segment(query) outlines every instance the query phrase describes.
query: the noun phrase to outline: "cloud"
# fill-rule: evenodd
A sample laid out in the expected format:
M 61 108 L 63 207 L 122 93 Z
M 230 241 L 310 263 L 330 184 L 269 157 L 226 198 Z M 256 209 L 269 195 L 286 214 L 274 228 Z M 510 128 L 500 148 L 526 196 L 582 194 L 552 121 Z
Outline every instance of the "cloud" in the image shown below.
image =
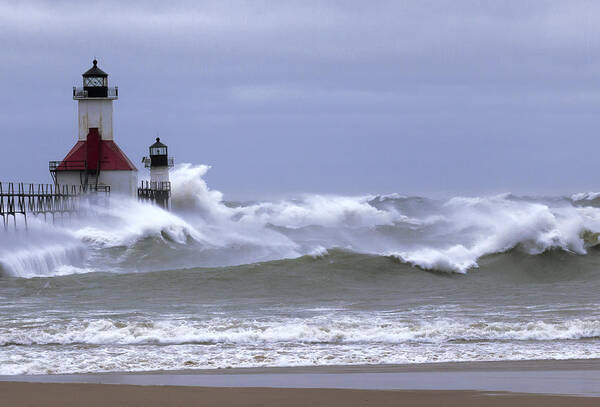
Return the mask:
M 530 139 L 531 155 L 536 154 L 535 147 L 570 130 L 583 137 L 596 132 L 600 69 L 600 2 L 525 0 L 517 2 L 484 2 L 472 0 L 366 1 L 120 1 L 95 2 L 67 1 L 0 1 L 0 85 L 5 96 L 0 104 L 3 132 L 29 140 L 27 134 L 48 134 L 43 140 L 50 153 L 23 146 L 21 154 L 35 154 L 30 160 L 44 163 L 46 153 L 55 158 L 71 143 L 70 135 L 75 125 L 70 92 L 95 55 L 122 95 L 115 109 L 116 134 L 132 134 L 121 140 L 129 150 L 140 148 L 137 139 L 161 131 L 190 152 L 213 147 L 212 156 L 221 152 L 220 140 L 283 133 L 292 143 L 310 135 L 392 135 L 397 138 L 384 151 L 404 150 L 406 143 L 413 142 L 411 158 L 432 147 L 415 137 L 437 137 L 437 146 L 448 137 L 467 137 L 460 143 L 448 144 L 449 153 L 438 158 L 448 178 L 456 170 L 451 157 L 470 151 L 469 157 L 479 156 L 474 147 L 493 134 L 519 134 Z M 399 168 L 408 173 L 414 168 L 390 154 L 386 160 L 371 160 L 373 168 Z M 294 149 L 277 150 L 274 145 L 261 150 L 257 172 L 278 154 L 294 155 Z M 459 173 L 476 185 L 487 183 L 473 172 Z M 423 168 L 421 181 L 439 177 Z M 10 162 L 0 163 L 0 172 L 14 171 Z M 375 155 L 376 147 L 362 147 L 360 153 Z M 190 128 L 208 136 L 192 138 Z M 242 165 L 247 156 L 241 155 L 233 165 Z M 225 162 L 232 154 L 231 148 L 221 159 Z M 586 151 L 599 147 L 594 141 Z M 501 153 L 512 159 L 508 148 Z M 310 175 L 309 159 L 304 170 Z

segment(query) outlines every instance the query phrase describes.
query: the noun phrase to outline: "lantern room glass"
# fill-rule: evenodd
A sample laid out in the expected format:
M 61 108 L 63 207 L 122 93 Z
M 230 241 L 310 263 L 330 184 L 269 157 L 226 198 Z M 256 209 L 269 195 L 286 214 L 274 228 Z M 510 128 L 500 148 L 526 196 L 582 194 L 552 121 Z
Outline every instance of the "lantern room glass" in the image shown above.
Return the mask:
M 167 148 L 165 147 L 151 147 L 150 150 L 150 155 L 167 155 Z
M 84 86 L 87 87 L 106 87 L 107 85 L 107 78 L 97 77 L 88 77 L 84 78 Z

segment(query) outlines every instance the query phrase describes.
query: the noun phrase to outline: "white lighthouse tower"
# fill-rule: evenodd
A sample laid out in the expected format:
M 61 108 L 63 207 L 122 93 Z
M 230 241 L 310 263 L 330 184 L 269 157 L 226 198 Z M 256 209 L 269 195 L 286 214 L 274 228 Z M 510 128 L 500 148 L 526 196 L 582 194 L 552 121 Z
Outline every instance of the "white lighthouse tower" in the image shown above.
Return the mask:
M 63 160 L 50 162 L 50 170 L 57 185 L 79 185 L 86 190 L 110 190 L 111 194 L 119 194 L 135 196 L 137 189 L 137 169 L 114 141 L 113 124 L 113 101 L 118 99 L 118 87 L 108 87 L 108 74 L 102 71 L 97 65 L 97 60 L 94 60 L 92 68 L 82 74 L 83 80 L 83 88 L 73 87 L 73 99 L 78 101 L 78 138 L 75 145 Z

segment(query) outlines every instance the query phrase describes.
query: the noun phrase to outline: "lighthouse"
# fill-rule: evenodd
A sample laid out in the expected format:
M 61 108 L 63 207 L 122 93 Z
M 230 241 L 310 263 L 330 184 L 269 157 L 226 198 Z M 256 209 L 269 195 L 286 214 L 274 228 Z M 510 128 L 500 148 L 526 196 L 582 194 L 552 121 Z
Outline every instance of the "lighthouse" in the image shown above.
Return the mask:
M 141 186 L 138 190 L 138 197 L 143 200 L 149 200 L 166 209 L 169 209 L 169 200 L 171 192 L 171 186 L 169 178 L 169 168 L 174 167 L 174 159 L 168 156 L 168 147 L 160 141 L 160 137 L 156 137 L 156 142 L 149 147 L 149 157 L 144 157 L 142 160 L 146 168 L 150 168 L 150 182 L 142 182 Z
M 137 169 L 116 143 L 113 130 L 113 101 L 118 100 L 118 87 L 109 87 L 108 75 L 98 67 L 98 62 L 94 58 L 92 67 L 82 74 L 83 87 L 73 87 L 73 99 L 78 102 L 78 135 L 76 143 L 63 160 L 50 162 L 50 171 L 56 185 L 79 185 L 84 191 L 108 191 L 112 194 L 128 195 L 134 197 L 137 190 Z
M 156 142 L 149 147 L 149 157 L 144 157 L 143 161 L 145 165 L 145 167 L 150 169 L 150 182 L 158 187 L 161 185 L 169 182 L 169 168 L 173 167 L 174 161 L 172 157 L 168 157 L 168 147 L 160 141 L 160 137 L 156 137 Z

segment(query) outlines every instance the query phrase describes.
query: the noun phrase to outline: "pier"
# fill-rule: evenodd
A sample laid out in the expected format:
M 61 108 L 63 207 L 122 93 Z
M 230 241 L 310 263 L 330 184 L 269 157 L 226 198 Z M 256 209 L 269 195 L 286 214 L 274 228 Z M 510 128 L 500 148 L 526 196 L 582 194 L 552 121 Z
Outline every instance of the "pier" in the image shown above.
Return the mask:
M 151 202 L 155 204 L 164 209 L 169 209 L 169 204 L 171 193 L 171 183 L 167 181 L 163 182 L 147 181 L 142 181 L 138 190 L 138 199 L 141 201 Z
M 3 221 L 3 225 L 5 229 L 9 226 L 11 215 L 13 219 L 13 224 L 16 228 L 18 214 L 22 218 L 26 228 L 28 215 L 39 216 L 43 216 L 46 220 L 48 215 L 51 215 L 53 220 L 56 215 L 72 214 L 78 212 L 80 208 L 80 197 L 87 192 L 98 192 L 108 194 L 110 193 L 110 186 L 84 187 L 72 185 L 35 184 L 15 183 L 4 183 L 0 182 L 0 215 Z

